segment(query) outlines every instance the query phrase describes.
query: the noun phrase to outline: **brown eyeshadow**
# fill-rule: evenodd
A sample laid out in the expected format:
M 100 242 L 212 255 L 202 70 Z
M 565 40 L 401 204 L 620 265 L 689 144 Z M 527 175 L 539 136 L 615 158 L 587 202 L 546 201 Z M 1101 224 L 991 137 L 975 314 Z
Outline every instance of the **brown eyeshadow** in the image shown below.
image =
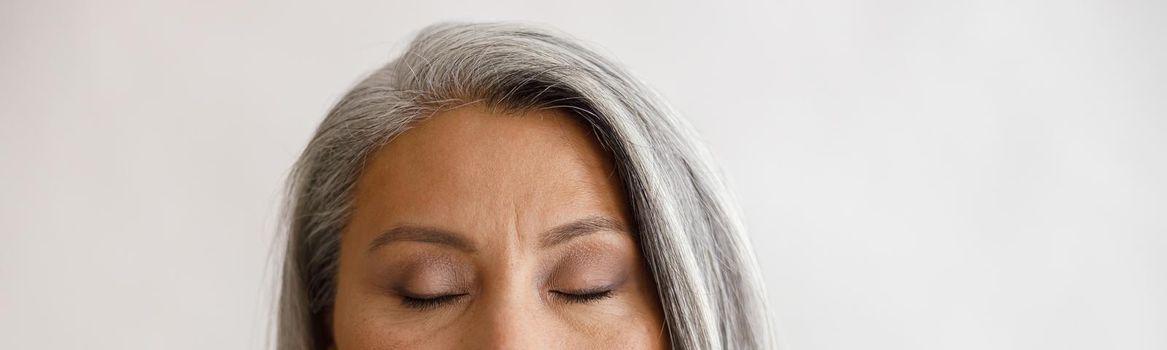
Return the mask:
M 381 272 L 374 274 L 375 283 L 385 289 L 396 294 L 406 294 L 416 296 L 438 295 L 465 292 L 469 287 L 468 283 L 471 277 L 466 268 L 460 265 L 452 258 L 416 253 L 407 255 L 389 262 L 374 262 L 383 266 L 375 268 Z
M 562 292 L 584 291 L 619 287 L 625 283 L 631 274 L 631 264 L 627 261 L 628 257 L 606 245 L 587 245 L 565 255 L 559 259 L 547 280 L 548 287 Z

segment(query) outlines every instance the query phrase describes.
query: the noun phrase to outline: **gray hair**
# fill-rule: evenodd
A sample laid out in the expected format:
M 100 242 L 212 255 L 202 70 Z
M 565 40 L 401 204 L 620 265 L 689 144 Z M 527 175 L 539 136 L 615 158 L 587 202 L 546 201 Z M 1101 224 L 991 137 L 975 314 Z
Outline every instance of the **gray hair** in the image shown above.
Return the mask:
M 424 28 L 401 56 L 365 78 L 340 99 L 323 120 L 290 174 L 286 209 L 287 241 L 279 306 L 277 346 L 280 350 L 323 349 L 330 345 L 329 319 L 335 294 L 340 235 L 349 218 L 353 188 L 367 155 L 416 122 L 439 111 L 477 102 L 504 111 L 525 111 L 552 108 L 568 111 L 589 125 L 603 148 L 609 152 L 628 198 L 641 251 L 655 281 L 672 349 L 750 349 L 772 347 L 762 282 L 748 239 L 726 190 L 692 129 L 655 93 L 616 64 L 560 33 L 515 23 L 443 23 Z

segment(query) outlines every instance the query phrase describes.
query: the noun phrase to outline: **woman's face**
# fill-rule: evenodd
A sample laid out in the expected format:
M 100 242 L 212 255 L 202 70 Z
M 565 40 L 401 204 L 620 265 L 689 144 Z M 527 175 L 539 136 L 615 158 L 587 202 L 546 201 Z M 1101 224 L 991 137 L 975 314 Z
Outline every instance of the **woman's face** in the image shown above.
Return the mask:
M 415 126 L 372 154 L 356 186 L 354 211 L 341 239 L 336 300 L 331 323 L 334 341 L 338 349 L 430 349 L 663 348 L 667 343 L 659 303 L 633 235 L 628 205 L 611 163 L 586 127 L 562 111 L 548 110 L 516 115 L 496 114 L 474 105 L 437 114 Z

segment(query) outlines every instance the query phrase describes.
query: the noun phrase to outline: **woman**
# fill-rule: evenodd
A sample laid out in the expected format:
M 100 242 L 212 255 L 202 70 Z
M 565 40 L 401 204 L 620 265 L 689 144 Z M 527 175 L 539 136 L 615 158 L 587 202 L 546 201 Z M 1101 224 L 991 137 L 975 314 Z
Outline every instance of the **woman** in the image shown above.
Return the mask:
M 279 349 L 454 348 L 529 348 L 750 349 L 770 346 L 762 284 L 747 238 L 722 185 L 690 129 L 657 96 L 615 64 L 561 35 L 521 25 L 495 24 L 440 24 L 424 29 L 401 56 L 368 77 L 347 93 L 325 118 L 296 165 L 290 180 L 288 243 L 284 266 L 278 337 Z

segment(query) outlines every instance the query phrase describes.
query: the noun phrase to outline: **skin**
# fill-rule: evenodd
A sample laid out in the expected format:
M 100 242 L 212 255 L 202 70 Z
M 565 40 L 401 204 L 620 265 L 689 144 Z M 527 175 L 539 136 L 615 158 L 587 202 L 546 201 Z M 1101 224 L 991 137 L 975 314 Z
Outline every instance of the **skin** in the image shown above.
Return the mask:
M 476 104 L 441 112 L 411 128 L 371 155 L 356 186 L 353 213 L 341 239 L 336 297 L 331 322 L 335 349 L 663 349 L 667 343 L 659 301 L 633 234 L 627 201 L 608 157 L 587 127 L 563 111 L 547 110 L 502 115 Z

